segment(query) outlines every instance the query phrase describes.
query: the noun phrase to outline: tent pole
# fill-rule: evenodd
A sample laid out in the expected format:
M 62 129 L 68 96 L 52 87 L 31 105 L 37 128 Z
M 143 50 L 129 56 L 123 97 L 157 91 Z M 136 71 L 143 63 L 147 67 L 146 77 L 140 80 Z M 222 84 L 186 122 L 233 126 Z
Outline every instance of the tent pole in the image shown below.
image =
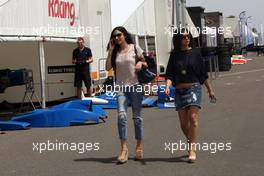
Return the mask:
M 139 38 L 138 34 L 136 35 L 135 36 L 135 41 L 136 45 L 139 45 Z
M 157 19 L 157 12 L 158 4 L 157 4 L 159 0 L 155 0 L 154 3 L 155 14 L 154 12 L 155 16 L 155 37 L 154 35 L 155 39 L 154 37 L 155 43 L 155 52 L 156 56 L 157 72 L 157 77 L 159 77 L 160 69 L 159 61 L 160 57 L 159 59 L 159 54 L 160 54 L 158 49 L 160 44 L 158 41 L 157 36 L 158 38 L 157 26 L 158 26 L 156 21 Z
M 178 28 L 179 28 L 182 23 L 181 18 L 182 18 L 181 15 L 183 15 L 179 12 L 181 11 L 180 5 L 181 1 L 179 0 L 175 0 L 175 5 L 176 19 L 176 24 Z
M 43 41 L 39 41 L 39 54 L 40 70 L 40 77 L 41 93 L 42 105 L 42 109 L 45 109 L 46 107 L 46 97 L 45 84 L 46 86 L 45 81 L 45 62 L 44 47 L 44 43 Z
M 149 51 L 147 38 L 147 34 L 146 33 L 144 37 L 145 45 L 145 50 L 147 57 L 149 55 Z
M 172 0 L 172 5 L 171 3 L 172 7 L 172 23 L 171 21 L 172 27 L 175 27 L 175 23 L 176 25 L 175 20 L 175 9 L 176 11 L 175 6 L 175 0 Z
M 182 0 L 181 2 L 181 6 L 182 20 L 183 27 L 187 27 L 186 24 L 187 26 L 186 17 L 185 11 L 186 5 L 186 0 Z

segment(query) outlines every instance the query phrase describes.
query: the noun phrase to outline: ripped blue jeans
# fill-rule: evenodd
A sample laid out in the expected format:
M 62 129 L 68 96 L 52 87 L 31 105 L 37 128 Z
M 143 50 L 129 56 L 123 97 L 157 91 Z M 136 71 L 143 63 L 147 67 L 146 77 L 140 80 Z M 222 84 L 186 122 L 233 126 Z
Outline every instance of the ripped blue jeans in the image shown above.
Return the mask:
M 128 104 L 130 103 L 132 107 L 133 118 L 135 131 L 135 136 L 136 140 L 142 140 L 143 138 L 143 119 L 141 116 L 142 103 L 144 92 L 142 91 L 138 91 L 132 90 L 134 91 L 128 91 L 126 90 L 122 92 L 118 92 L 117 97 L 118 109 L 118 131 L 120 139 L 125 140 L 127 139 L 127 112 Z M 136 85 L 132 87 L 139 86 L 143 86 L 141 85 Z

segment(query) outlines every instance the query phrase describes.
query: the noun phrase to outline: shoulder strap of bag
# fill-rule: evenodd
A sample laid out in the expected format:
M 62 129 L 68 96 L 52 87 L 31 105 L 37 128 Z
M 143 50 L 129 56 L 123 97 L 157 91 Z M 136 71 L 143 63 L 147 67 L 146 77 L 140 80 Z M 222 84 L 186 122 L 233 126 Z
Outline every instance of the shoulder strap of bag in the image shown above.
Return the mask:
M 135 43 L 134 45 L 134 49 L 136 62 L 136 64 L 139 60 L 137 49 Z

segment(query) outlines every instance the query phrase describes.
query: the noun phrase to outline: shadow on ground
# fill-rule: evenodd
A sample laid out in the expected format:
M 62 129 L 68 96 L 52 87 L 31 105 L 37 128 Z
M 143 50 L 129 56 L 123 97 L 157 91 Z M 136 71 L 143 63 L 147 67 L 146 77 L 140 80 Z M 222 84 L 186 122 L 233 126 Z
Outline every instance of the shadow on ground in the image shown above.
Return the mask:
M 188 156 L 189 155 L 184 155 L 182 156 L 181 156 L 173 158 L 145 158 L 141 160 L 140 160 L 136 162 L 140 162 L 143 165 L 147 165 L 148 162 L 166 162 L 170 163 L 177 162 L 188 162 L 188 160 L 186 159 Z M 105 164 L 117 164 L 117 157 L 111 157 L 109 158 L 83 158 L 73 160 L 76 162 L 97 162 Z M 129 160 L 134 160 L 135 162 L 134 158 L 129 158 Z

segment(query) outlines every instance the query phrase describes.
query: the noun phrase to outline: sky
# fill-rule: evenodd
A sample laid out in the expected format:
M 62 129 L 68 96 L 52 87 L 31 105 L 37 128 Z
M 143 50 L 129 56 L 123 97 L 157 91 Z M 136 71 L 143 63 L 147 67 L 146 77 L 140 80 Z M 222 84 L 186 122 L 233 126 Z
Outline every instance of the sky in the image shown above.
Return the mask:
M 264 1 L 262 0 L 206 0 L 186 0 L 187 2 L 187 6 L 200 6 L 204 7 L 206 12 L 214 11 L 218 11 L 223 12 L 224 17 L 225 16 L 229 16 L 231 15 L 238 16 L 240 12 L 245 11 L 247 16 L 253 16 L 248 21 L 251 26 L 256 28 L 260 31 L 262 25 L 264 30 Z M 111 10 L 112 14 L 112 26 L 114 27 L 119 25 L 123 25 L 126 20 L 136 9 L 144 0 L 111 0 L 111 4 L 112 8 Z
M 124 23 L 128 18 L 136 9 L 144 0 L 111 0 L 111 7 L 112 23 L 112 27 L 114 27 L 119 26 L 124 24 Z

